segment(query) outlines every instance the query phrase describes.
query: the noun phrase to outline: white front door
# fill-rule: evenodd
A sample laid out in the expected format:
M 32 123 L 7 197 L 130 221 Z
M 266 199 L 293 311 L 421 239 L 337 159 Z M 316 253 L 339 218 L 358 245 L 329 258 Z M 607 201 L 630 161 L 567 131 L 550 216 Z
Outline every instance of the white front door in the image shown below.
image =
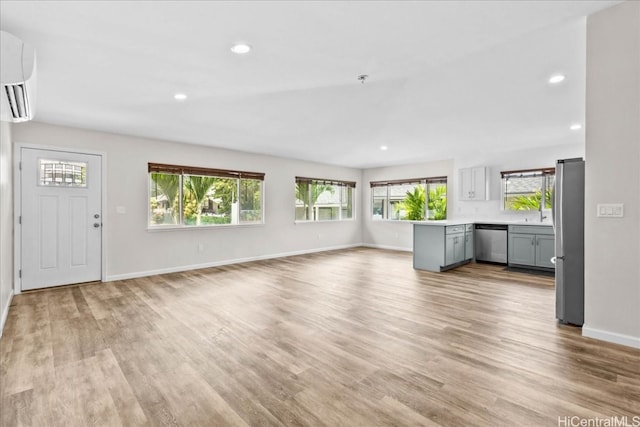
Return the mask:
M 69 284 L 101 280 L 102 214 L 101 156 L 63 151 L 21 148 L 21 192 L 20 196 L 21 248 L 21 290 L 27 290 Z

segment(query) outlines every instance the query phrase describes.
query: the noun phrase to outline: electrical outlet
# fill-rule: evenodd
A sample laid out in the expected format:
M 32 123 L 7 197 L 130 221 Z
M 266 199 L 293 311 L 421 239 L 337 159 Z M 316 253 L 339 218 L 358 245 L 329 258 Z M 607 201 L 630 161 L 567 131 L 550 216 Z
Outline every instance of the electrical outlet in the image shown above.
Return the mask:
M 597 217 L 607 217 L 611 218 L 618 217 L 624 217 L 624 206 L 621 202 L 616 204 L 597 204 Z

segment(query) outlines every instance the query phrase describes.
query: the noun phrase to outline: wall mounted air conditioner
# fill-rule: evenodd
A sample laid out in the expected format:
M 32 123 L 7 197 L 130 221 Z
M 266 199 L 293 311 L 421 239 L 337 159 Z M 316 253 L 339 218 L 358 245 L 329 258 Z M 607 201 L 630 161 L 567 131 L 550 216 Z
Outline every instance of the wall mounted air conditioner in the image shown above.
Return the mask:
M 34 117 L 36 88 L 36 57 L 34 49 L 15 36 L 4 31 L 0 31 L 0 58 L 1 56 L 0 67 L 1 71 L 0 76 L 1 89 L 0 98 L 0 106 L 1 120 L 12 122 L 21 122 L 30 120 Z

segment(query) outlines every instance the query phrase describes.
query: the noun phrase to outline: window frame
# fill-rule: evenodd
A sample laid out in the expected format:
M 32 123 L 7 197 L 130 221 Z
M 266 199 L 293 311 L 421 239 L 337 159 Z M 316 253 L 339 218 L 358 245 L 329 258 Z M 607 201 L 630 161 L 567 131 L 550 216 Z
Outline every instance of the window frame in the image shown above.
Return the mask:
M 545 194 L 549 186 L 549 178 L 552 177 L 555 184 L 555 167 L 544 167 L 540 168 L 536 168 L 501 171 L 501 208 L 503 211 L 514 212 L 534 212 L 551 210 L 551 207 L 547 207 Z M 540 177 L 540 184 L 539 188 L 541 195 L 540 205 L 535 209 L 512 209 L 507 206 L 507 198 L 509 194 L 514 195 L 519 193 L 507 193 L 507 180 L 511 178 L 535 178 Z M 553 204 L 553 195 L 551 197 L 550 203 Z M 527 193 L 521 193 L 523 196 Z M 545 202 L 542 201 L 544 198 Z
M 265 208 L 264 210 L 265 196 L 264 189 L 265 173 L 221 169 L 200 167 L 184 166 L 149 162 L 147 170 L 147 231 L 153 231 L 170 230 L 197 229 L 227 227 L 234 227 L 261 226 L 265 224 Z M 236 196 L 238 207 L 235 220 L 232 218 L 231 223 L 221 224 L 202 224 L 198 225 L 185 223 L 184 212 L 184 199 L 185 195 L 184 190 L 184 176 L 194 176 L 209 177 L 225 179 L 235 179 Z M 151 224 L 151 218 L 152 210 L 151 206 L 152 182 L 152 173 L 157 173 L 178 176 L 178 190 L 177 195 L 178 199 L 179 219 L 177 224 Z M 256 180 L 260 181 L 260 221 L 246 222 L 241 222 L 240 196 L 241 180 Z
M 319 219 L 319 211 L 316 215 L 317 200 L 312 203 L 312 192 L 310 187 L 307 191 L 309 199 L 307 204 L 305 204 L 307 211 L 307 216 L 312 216 L 308 214 L 313 210 L 313 218 L 309 219 L 297 219 L 297 212 L 298 206 L 297 201 L 302 199 L 297 198 L 297 188 L 296 190 L 294 208 L 294 223 L 301 223 L 335 222 L 350 221 L 354 221 L 356 218 L 356 182 L 343 180 L 314 178 L 295 176 L 295 184 L 296 188 L 299 184 L 304 183 L 310 186 L 313 185 L 331 185 L 338 194 L 337 210 L 338 214 L 338 219 Z M 351 218 L 343 218 L 343 206 L 349 206 L 348 200 L 346 205 L 342 198 L 344 188 L 351 188 Z
M 397 223 L 416 221 L 434 221 L 437 219 L 428 219 L 429 189 L 429 185 L 445 185 L 448 192 L 448 176 L 436 176 L 434 177 L 428 177 L 408 179 L 404 179 L 377 181 L 370 181 L 371 194 L 370 201 L 370 213 L 372 221 L 399 222 Z M 412 185 L 417 186 L 422 186 L 426 193 L 424 209 L 424 218 L 420 220 L 403 219 L 397 218 L 398 219 L 390 218 L 391 209 L 393 204 L 390 195 L 390 188 L 394 186 L 405 185 Z M 385 188 L 384 205 L 382 209 L 382 218 L 376 218 L 373 211 L 375 202 L 375 188 Z M 445 218 L 442 220 L 446 220 L 448 205 L 448 196 L 445 208 Z M 396 203 L 402 203 L 406 197 Z

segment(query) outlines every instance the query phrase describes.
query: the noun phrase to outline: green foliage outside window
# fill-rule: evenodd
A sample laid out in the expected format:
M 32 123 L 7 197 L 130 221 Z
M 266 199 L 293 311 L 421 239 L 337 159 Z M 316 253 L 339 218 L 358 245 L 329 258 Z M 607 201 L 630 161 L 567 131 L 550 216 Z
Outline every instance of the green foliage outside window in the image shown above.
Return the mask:
M 540 209 L 540 207 L 542 196 L 542 191 L 536 191 L 535 194 L 529 195 L 522 195 L 514 197 L 510 200 L 507 200 L 508 209 L 521 211 L 528 210 L 532 210 L 536 211 Z M 546 189 L 545 194 L 545 205 L 544 209 L 551 209 L 553 200 L 553 191 L 550 189 Z
M 522 211 L 537 211 L 547 209 L 551 209 L 553 202 L 553 191 L 555 183 L 555 172 L 553 168 L 543 168 L 517 171 L 502 172 L 502 187 L 503 205 L 505 210 Z
M 150 172 L 149 219 L 149 225 L 180 225 L 195 226 L 206 225 L 259 223 L 263 222 L 262 211 L 262 180 L 249 178 L 230 178 L 213 176 L 155 172 Z
M 158 173 L 151 173 L 152 184 L 156 186 L 157 190 L 157 196 L 151 198 L 151 207 L 152 211 L 156 211 L 158 207 L 158 196 L 162 196 L 168 205 L 166 211 L 167 215 L 159 212 L 154 214 L 153 221 L 158 224 L 168 223 L 173 224 L 179 224 L 179 216 L 178 199 L 180 183 L 180 179 L 179 175 Z
M 203 203 L 208 196 L 215 183 L 217 178 L 205 176 L 198 176 L 186 175 L 184 178 L 184 196 L 185 218 L 192 217 L 195 213 L 195 225 L 201 225 L 201 220 L 203 208 Z M 193 203 L 190 205 L 187 204 L 187 199 L 191 199 Z M 186 210 L 190 207 L 189 211 Z
M 427 219 L 431 220 L 446 220 L 447 210 L 446 185 L 438 185 L 434 187 L 430 186 L 427 200 L 427 192 L 424 186 L 420 185 L 414 188 L 413 191 L 407 191 L 403 201 L 395 205 L 396 212 L 404 212 L 404 215 L 399 219 L 414 221 L 419 221 Z
M 404 217 L 400 219 L 417 221 L 424 220 L 425 216 L 425 208 L 426 192 L 423 186 L 416 186 L 413 191 L 407 191 L 404 200 L 396 205 L 396 209 L 400 211 L 404 211 Z
M 443 220 L 447 218 L 447 204 L 446 185 L 438 185 L 434 188 L 430 188 L 429 193 L 428 206 L 429 218 L 427 219 L 434 220 Z
M 404 221 L 443 220 L 447 219 L 447 190 L 446 177 L 437 177 L 408 180 L 397 180 L 389 182 L 382 181 L 378 182 L 371 182 L 371 211 L 373 220 L 397 220 Z
M 353 219 L 353 202 L 355 183 L 344 181 L 296 177 L 295 190 L 295 221 L 319 221 L 342 220 Z
M 296 182 L 296 199 L 303 203 L 305 210 L 305 220 L 313 220 L 313 218 L 309 218 L 309 206 L 315 206 L 320 195 L 326 191 L 330 192 L 332 195 L 335 194 L 335 190 L 332 185 L 313 183 L 310 184 L 305 182 Z

